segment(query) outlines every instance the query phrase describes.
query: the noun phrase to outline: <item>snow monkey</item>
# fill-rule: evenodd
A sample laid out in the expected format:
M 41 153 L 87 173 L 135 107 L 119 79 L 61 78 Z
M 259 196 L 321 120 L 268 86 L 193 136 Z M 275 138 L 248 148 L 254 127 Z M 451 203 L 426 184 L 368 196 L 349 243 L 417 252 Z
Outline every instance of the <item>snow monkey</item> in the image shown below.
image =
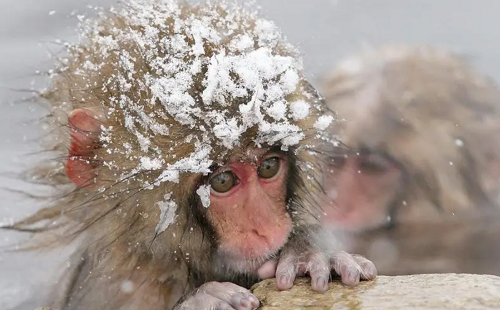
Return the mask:
M 500 91 L 495 83 L 475 72 L 463 58 L 437 48 L 427 47 L 386 46 L 367 51 L 343 61 L 324 81 L 323 89 L 328 106 L 339 114 L 341 130 L 338 138 L 352 150 L 349 156 L 333 156 L 326 170 L 333 173 L 325 178 L 325 188 L 332 199 L 330 208 L 325 209 L 325 223 L 354 233 L 354 245 L 377 265 L 379 272 L 387 274 L 426 272 L 498 272 L 500 257 L 496 245 L 500 232 L 493 223 L 498 223 L 498 203 L 500 167 Z
M 334 120 L 321 98 L 304 79 L 298 52 L 286 42 L 274 24 L 239 6 L 222 2 L 193 5 L 172 0 L 154 1 L 129 1 L 110 11 L 98 10 L 98 18 L 84 21 L 81 26 L 81 41 L 76 45 L 67 44 L 68 54 L 52 78 L 52 84 L 44 96 L 52 111 L 48 118 L 53 145 L 48 148 L 68 157 L 60 165 L 39 167 L 35 175 L 41 183 L 53 185 L 59 195 L 53 204 L 14 225 L 16 229 L 53 232 L 60 241 L 79 238 L 80 250 L 75 254 L 74 261 L 51 305 L 60 309 L 256 309 L 260 302 L 246 289 L 267 272 L 259 267 L 276 256 L 282 269 L 276 274 L 280 288 L 288 288 L 303 266 L 307 266 L 313 289 L 323 292 L 327 288 L 330 272 L 337 272 L 346 285 L 355 285 L 362 279 L 372 279 L 377 274 L 374 265 L 364 258 L 334 249 L 322 251 L 307 242 L 309 225 L 314 225 L 316 207 L 322 196 L 318 180 L 321 174 L 320 156 L 313 150 L 317 144 L 338 148 L 323 132 Z

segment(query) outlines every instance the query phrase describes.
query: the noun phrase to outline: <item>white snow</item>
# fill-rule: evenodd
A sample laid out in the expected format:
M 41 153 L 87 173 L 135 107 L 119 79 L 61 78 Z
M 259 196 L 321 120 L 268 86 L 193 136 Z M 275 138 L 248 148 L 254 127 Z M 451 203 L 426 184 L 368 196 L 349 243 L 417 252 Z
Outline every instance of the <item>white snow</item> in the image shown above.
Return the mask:
M 210 196 L 211 188 L 209 184 L 207 185 L 200 185 L 196 192 L 199 196 L 203 206 L 207 209 L 210 205 Z
M 459 139 L 456 139 L 455 142 L 456 146 L 462 147 L 464 144 L 463 140 Z
M 145 156 L 140 158 L 141 166 L 141 170 L 156 170 L 161 169 L 163 162 L 163 161 L 157 158 L 153 158 L 145 157 Z
M 323 115 L 319 117 L 314 126 L 318 129 L 320 130 L 324 130 L 332 123 L 333 119 L 334 118 L 330 115 Z
M 177 204 L 171 199 L 171 193 L 164 195 L 164 200 L 157 203 L 160 210 L 160 218 L 158 223 L 156 227 L 156 233 L 158 234 L 164 231 L 175 221 L 176 217 Z
M 276 102 L 271 106 L 267 109 L 268 114 L 276 120 L 281 120 L 285 118 L 286 109 L 287 109 L 286 103 L 282 101 L 277 101 L 279 102 Z
M 306 118 L 309 114 L 309 112 L 310 104 L 302 100 L 298 101 L 295 101 L 290 104 L 291 116 L 294 120 L 300 120 Z

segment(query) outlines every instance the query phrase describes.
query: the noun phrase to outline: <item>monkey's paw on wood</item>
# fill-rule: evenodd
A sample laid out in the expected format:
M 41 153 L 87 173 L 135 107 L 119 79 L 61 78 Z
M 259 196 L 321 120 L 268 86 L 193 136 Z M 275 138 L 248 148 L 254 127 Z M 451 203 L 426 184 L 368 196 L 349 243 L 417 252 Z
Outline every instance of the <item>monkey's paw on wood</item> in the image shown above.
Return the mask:
M 250 310 L 257 309 L 260 303 L 258 299 L 248 290 L 235 284 L 228 282 L 208 282 L 193 291 L 180 301 L 172 310 L 188 310 L 192 309 L 203 310 Z
M 375 278 L 377 274 L 376 266 L 369 260 L 359 255 L 352 255 L 343 251 L 328 253 L 315 249 L 310 249 L 306 251 L 301 251 L 296 248 L 287 246 L 281 253 L 278 260 L 272 260 L 265 263 L 259 268 L 258 273 L 262 279 L 276 277 L 276 287 L 281 290 L 286 290 L 292 287 L 297 276 L 303 276 L 307 274 L 311 277 L 311 285 L 313 290 L 319 292 L 326 292 L 328 289 L 328 282 L 331 277 L 332 271 L 339 275 L 343 284 L 349 286 L 354 286 L 359 284 L 360 280 L 371 280 Z

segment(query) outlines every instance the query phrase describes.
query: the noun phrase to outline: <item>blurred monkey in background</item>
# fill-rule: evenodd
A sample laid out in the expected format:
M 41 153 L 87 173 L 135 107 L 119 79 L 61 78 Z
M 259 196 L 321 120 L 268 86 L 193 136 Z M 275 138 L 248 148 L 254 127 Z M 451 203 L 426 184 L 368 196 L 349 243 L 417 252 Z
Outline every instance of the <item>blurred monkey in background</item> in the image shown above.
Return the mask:
M 380 274 L 397 274 L 443 272 L 500 273 L 500 235 L 498 207 L 500 166 L 500 91 L 493 81 L 476 73 L 462 58 L 440 49 L 431 47 L 385 46 L 362 52 L 341 62 L 323 81 L 322 90 L 328 106 L 339 114 L 340 139 L 350 150 L 348 155 L 332 156 L 326 168 L 325 187 L 331 201 L 327 205 L 323 219 L 325 226 L 351 232 L 347 235 L 352 251 L 363 253 L 376 264 Z

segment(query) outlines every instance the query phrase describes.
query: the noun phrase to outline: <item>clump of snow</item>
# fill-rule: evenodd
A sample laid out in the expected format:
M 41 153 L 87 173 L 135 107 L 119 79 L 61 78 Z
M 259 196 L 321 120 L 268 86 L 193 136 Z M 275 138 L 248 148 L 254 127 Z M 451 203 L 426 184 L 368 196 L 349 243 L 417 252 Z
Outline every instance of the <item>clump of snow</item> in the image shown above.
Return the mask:
M 199 196 L 203 206 L 207 209 L 210 205 L 210 196 L 211 188 L 209 184 L 207 185 L 200 185 L 196 192 Z
M 224 119 L 219 122 L 221 123 L 216 124 L 213 128 L 213 132 L 214 136 L 218 138 L 224 146 L 228 148 L 232 148 L 234 142 L 242 133 L 242 128 L 238 127 L 238 122 L 236 118 L 229 119 Z
M 333 119 L 334 118 L 330 115 L 323 115 L 321 116 L 320 116 L 314 125 L 315 127 L 316 128 L 320 130 L 324 130 L 332 123 Z
M 291 113 L 291 117 L 295 120 L 300 120 L 306 118 L 309 114 L 309 112 L 310 104 L 302 100 L 298 101 L 295 101 L 290 104 Z
M 281 120 L 285 118 L 286 108 L 287 108 L 285 102 L 277 102 L 270 106 L 268 110 L 268 114 L 276 120 Z
M 253 48 L 254 44 L 253 38 L 248 35 L 244 34 L 240 36 L 231 41 L 231 48 L 238 51 L 243 52 L 247 51 Z
M 164 201 L 156 202 L 160 210 L 160 218 L 158 223 L 156 227 L 156 233 L 158 234 L 164 231 L 175 221 L 176 217 L 177 204 L 171 199 L 171 193 L 164 195 Z
M 155 158 L 154 159 L 147 157 L 142 157 L 140 158 L 141 166 L 141 170 L 157 170 L 162 168 L 162 164 L 163 164 L 162 160 Z

